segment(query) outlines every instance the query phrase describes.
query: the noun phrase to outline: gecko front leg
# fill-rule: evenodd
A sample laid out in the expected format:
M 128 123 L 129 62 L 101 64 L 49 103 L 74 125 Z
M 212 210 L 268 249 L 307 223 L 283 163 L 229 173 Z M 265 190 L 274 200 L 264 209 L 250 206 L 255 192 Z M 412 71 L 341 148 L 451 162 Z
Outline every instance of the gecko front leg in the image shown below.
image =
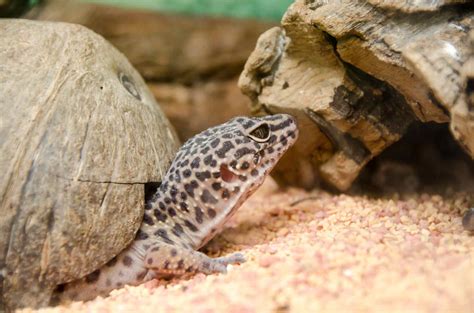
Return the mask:
M 186 248 L 174 246 L 160 242 L 149 248 L 145 258 L 145 266 L 150 270 L 154 272 L 157 277 L 170 276 L 182 276 L 188 274 L 202 273 L 206 274 L 217 273 L 226 273 L 226 267 L 230 264 L 241 263 L 245 262 L 245 257 L 240 253 L 236 253 L 228 256 L 216 258 L 211 258 L 204 254 L 198 251 Z

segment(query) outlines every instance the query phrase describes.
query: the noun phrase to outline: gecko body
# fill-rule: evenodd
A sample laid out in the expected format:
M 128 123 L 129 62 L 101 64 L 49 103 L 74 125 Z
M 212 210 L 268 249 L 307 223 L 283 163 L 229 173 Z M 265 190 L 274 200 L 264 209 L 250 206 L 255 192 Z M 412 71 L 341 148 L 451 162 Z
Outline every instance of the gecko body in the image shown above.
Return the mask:
M 88 300 L 100 295 L 106 295 L 112 290 L 127 285 L 137 285 L 152 279 L 169 276 L 178 276 L 200 272 L 208 274 L 217 272 L 225 273 L 228 264 L 245 262 L 243 255 L 239 253 L 217 258 L 211 258 L 196 250 L 203 246 L 219 232 L 224 224 L 240 206 L 261 184 L 283 154 L 298 138 L 298 129 L 294 118 L 285 114 L 278 114 L 259 118 L 237 117 L 224 124 L 210 128 L 187 141 L 178 152 L 156 193 L 146 204 L 142 223 L 132 244 L 102 267 L 83 278 L 60 286 L 55 297 L 61 300 Z

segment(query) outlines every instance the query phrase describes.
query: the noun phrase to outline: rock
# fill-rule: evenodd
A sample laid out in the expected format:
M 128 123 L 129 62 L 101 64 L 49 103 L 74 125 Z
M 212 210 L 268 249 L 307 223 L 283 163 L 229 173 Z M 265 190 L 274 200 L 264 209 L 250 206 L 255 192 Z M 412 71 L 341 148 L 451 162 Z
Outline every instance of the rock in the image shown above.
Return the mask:
M 422 1 L 416 6 L 407 1 L 308 1 L 298 0 L 287 10 L 280 27 L 273 28 L 262 34 L 239 79 L 239 87 L 253 101 L 252 110 L 261 113 L 285 112 L 297 116 L 302 134 L 297 145 L 282 159 L 277 170 L 279 180 L 310 188 L 322 181 L 342 190 L 348 189 L 366 163 L 403 136 L 409 125 L 415 121 L 445 123 L 450 122 L 453 135 L 470 155 L 474 156 L 473 118 L 466 103 L 466 92 L 470 85 L 462 80 L 470 74 L 462 74 L 470 68 L 468 60 L 473 50 L 468 41 L 468 33 L 473 26 L 474 6 L 460 1 Z

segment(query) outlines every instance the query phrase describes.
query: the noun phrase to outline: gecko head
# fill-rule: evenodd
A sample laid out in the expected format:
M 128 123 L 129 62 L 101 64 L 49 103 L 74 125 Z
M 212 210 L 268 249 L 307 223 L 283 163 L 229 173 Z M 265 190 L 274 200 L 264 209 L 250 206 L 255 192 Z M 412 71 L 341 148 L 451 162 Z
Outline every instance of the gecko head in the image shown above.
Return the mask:
M 281 157 L 295 142 L 298 136 L 298 129 L 294 118 L 286 114 L 277 114 L 263 117 L 237 117 L 223 124 L 211 128 L 195 136 L 187 141 L 178 152 L 166 176 L 165 181 L 160 188 L 162 193 L 169 193 L 169 202 L 175 202 L 183 209 L 180 216 L 187 216 L 188 222 L 200 225 L 199 231 L 191 235 L 197 248 L 206 242 L 219 230 L 222 225 L 242 203 L 246 199 L 260 186 Z M 161 206 L 166 210 L 165 203 Z
M 298 136 L 298 129 L 294 118 L 289 115 L 283 114 L 278 114 L 270 116 L 249 118 L 251 117 L 239 117 L 235 118 L 229 122 L 234 129 L 229 129 L 228 135 L 222 134 L 229 140 L 223 144 L 224 151 L 226 146 L 230 149 L 225 155 L 221 153 L 222 158 L 218 161 L 220 176 L 220 183 L 224 186 L 234 187 L 235 190 L 239 189 L 243 192 L 241 196 L 249 196 L 256 188 L 262 184 L 265 178 L 276 164 L 281 157 L 296 140 Z M 239 196 L 239 192 L 235 192 L 235 196 Z
M 197 135 L 186 142 L 180 150 L 171 169 L 177 173 L 182 184 L 189 195 L 198 201 L 201 206 L 209 205 L 224 208 L 232 209 L 237 206 L 262 184 L 265 178 L 281 157 L 294 143 L 298 136 L 298 130 L 295 119 L 291 116 L 286 114 L 278 114 L 262 117 L 236 117 L 226 123 L 213 127 Z

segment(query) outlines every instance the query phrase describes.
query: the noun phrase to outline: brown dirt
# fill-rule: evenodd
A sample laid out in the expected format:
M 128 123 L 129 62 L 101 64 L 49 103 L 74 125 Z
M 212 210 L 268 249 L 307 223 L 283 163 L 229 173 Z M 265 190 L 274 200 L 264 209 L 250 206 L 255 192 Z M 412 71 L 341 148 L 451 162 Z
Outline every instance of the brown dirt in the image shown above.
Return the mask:
M 167 282 L 153 281 L 139 287 L 128 287 L 115 291 L 107 298 L 99 298 L 86 303 L 73 303 L 67 306 L 45 309 L 40 312 L 264 312 L 450 312 L 474 312 L 474 237 L 462 229 L 461 216 L 474 201 L 472 193 L 452 192 L 447 196 L 422 194 L 401 197 L 396 195 L 384 198 L 373 198 L 357 195 L 335 195 L 322 191 L 306 192 L 299 189 L 279 190 L 272 181 L 268 181 L 261 190 L 248 201 L 228 224 L 223 232 L 206 247 L 206 253 L 215 256 L 240 251 L 248 258 L 246 263 L 230 267 L 226 275 L 197 275 L 190 279 Z M 295 206 L 291 203 L 306 198 Z M 22 312 L 36 312 L 31 309 Z

